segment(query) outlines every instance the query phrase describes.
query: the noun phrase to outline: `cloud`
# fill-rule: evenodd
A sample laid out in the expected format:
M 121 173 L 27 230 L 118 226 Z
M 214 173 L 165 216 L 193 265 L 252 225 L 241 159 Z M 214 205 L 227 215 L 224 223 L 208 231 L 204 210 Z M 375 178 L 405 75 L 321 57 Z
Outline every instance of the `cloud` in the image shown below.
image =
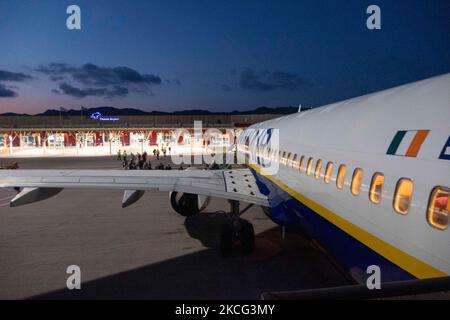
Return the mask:
M 22 73 L 18 73 L 6 71 L 4 70 L 0 70 L 0 93 L 0 98 L 4 98 L 17 97 L 18 93 L 10 89 L 11 88 L 18 88 L 16 87 L 7 87 L 5 84 L 1 83 L 2 82 L 4 81 L 9 82 L 20 82 L 32 79 L 32 77 L 28 75 Z
M 83 98 L 89 96 L 97 96 L 110 98 L 117 97 L 123 97 L 129 95 L 129 90 L 125 87 L 119 86 L 115 86 L 111 89 L 101 88 L 85 88 L 81 89 L 70 85 L 66 83 L 61 83 L 59 86 L 59 90 L 52 91 L 56 93 L 61 93 L 72 96 L 78 98 Z
M 15 92 L 9 89 L 4 85 L 0 83 L 0 98 L 5 98 L 15 97 L 19 95 Z
M 309 87 L 313 85 L 297 74 L 279 71 L 273 71 L 273 72 L 266 70 L 257 74 L 253 69 L 247 68 L 241 72 L 239 83 L 241 88 L 248 90 L 259 91 L 261 92 L 277 90 L 287 90 L 291 91 L 298 90 L 304 87 Z
M 31 76 L 21 73 L 17 73 L 1 70 L 0 71 L 0 81 L 16 81 L 16 82 L 28 80 L 32 78 Z
M 126 96 L 131 92 L 153 95 L 150 87 L 157 85 L 161 85 L 163 82 L 160 76 L 152 74 L 143 74 L 131 68 L 125 66 L 111 67 L 101 67 L 91 63 L 85 64 L 79 67 L 63 63 L 51 63 L 47 65 L 40 65 L 34 70 L 48 76 L 53 81 L 60 82 L 59 87 L 61 93 L 80 98 L 88 96 L 101 96 L 110 98 L 115 97 L 122 97 Z M 70 82 L 77 83 L 80 87 L 70 84 Z

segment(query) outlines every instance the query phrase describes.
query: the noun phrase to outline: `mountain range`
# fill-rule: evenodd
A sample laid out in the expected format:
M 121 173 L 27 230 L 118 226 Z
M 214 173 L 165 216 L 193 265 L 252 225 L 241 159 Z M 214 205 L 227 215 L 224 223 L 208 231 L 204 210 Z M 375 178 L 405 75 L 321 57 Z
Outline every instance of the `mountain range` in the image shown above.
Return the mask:
M 132 108 L 119 108 L 107 106 L 102 106 L 100 107 L 86 108 L 82 111 L 72 109 L 68 110 L 64 109 L 62 111 L 55 109 L 49 109 L 42 113 L 34 114 L 37 116 L 79 116 L 83 114 L 89 115 L 95 112 L 99 112 L 104 115 L 114 116 L 135 115 L 242 115 L 265 114 L 279 114 L 281 115 L 294 113 L 298 112 L 298 107 L 281 107 L 273 108 L 264 106 L 251 110 L 245 111 L 219 112 L 212 112 L 207 110 L 197 109 L 178 111 L 171 112 L 153 111 L 148 112 Z M 0 114 L 0 116 L 29 116 L 29 114 L 21 114 L 10 112 Z M 306 108 L 301 109 L 306 111 Z

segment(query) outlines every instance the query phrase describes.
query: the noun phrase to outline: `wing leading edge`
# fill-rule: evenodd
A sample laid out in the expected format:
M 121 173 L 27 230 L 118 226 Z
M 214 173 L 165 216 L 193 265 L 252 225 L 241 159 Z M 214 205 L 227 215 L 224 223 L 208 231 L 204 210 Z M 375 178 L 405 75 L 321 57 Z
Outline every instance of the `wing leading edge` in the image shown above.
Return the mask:
M 263 206 L 270 206 L 267 197 L 260 192 L 253 175 L 249 169 L 238 169 L 234 170 L 147 170 L 126 171 L 122 170 L 0 170 L 0 187 L 19 187 L 24 189 L 11 201 L 11 206 L 16 206 L 43 200 L 55 195 L 65 188 L 119 189 L 125 191 L 122 205 L 127 206 L 137 201 L 145 191 L 156 191 L 181 192 L 222 198 L 240 201 Z

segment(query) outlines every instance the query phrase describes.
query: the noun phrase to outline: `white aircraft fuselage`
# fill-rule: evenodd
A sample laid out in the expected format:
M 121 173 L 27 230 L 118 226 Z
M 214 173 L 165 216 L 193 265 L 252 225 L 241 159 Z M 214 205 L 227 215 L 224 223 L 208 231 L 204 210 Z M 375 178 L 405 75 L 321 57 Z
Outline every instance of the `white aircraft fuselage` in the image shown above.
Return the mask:
M 437 187 L 443 187 L 444 196 L 450 185 L 450 73 L 425 80 L 256 124 L 250 127 L 238 138 L 238 152 L 244 155 L 257 180 L 261 192 L 268 197 L 271 209 L 266 211 L 276 223 L 297 229 L 318 240 L 357 280 L 367 277 L 366 270 L 371 264 L 381 267 L 382 281 L 388 281 L 438 277 L 450 275 L 450 230 L 433 226 L 427 217 L 433 190 Z M 275 174 L 267 175 L 263 172 L 274 160 L 280 166 Z M 448 219 L 449 205 L 448 194 L 440 217 Z M 341 165 L 346 165 L 345 179 L 338 182 L 338 170 Z M 277 128 L 279 135 L 279 143 L 267 142 Z M 373 180 L 377 180 L 375 188 L 370 199 Z M 328 163 L 332 163 L 332 169 L 327 169 Z M 352 184 L 354 174 L 355 174 L 354 190 Z M 398 187 L 401 194 L 395 194 Z M 311 157 L 308 174 L 308 161 Z

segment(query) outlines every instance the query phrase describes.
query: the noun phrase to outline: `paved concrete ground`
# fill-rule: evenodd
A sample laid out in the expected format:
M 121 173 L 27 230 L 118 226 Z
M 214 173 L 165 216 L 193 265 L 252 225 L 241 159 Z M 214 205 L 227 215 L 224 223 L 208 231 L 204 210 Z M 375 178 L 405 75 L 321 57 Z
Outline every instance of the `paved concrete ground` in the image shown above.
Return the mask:
M 217 248 L 217 226 L 222 216 L 215 211 L 228 209 L 226 200 L 215 199 L 206 210 L 210 213 L 186 220 L 172 211 L 167 192 L 146 193 L 138 203 L 126 209 L 120 207 L 122 195 L 120 191 L 90 190 L 65 190 L 52 199 L 19 208 L 9 208 L 5 200 L 0 201 L 0 299 L 21 299 L 25 298 L 62 299 L 80 298 L 87 299 L 133 299 L 258 299 L 261 292 L 327 287 L 341 285 L 348 283 L 327 257 L 299 235 L 288 233 L 285 240 L 281 239 L 280 229 L 264 215 L 260 208 L 254 207 L 244 216 L 254 224 L 257 235 L 255 252 L 247 257 L 238 253 L 229 258 L 222 258 Z M 21 168 L 120 168 L 120 163 L 111 157 L 95 158 L 62 158 L 18 159 Z M 80 266 L 82 273 L 82 290 L 66 290 L 66 267 L 73 264 Z M 0 199 L 7 198 L 14 194 L 9 190 L 0 190 Z

